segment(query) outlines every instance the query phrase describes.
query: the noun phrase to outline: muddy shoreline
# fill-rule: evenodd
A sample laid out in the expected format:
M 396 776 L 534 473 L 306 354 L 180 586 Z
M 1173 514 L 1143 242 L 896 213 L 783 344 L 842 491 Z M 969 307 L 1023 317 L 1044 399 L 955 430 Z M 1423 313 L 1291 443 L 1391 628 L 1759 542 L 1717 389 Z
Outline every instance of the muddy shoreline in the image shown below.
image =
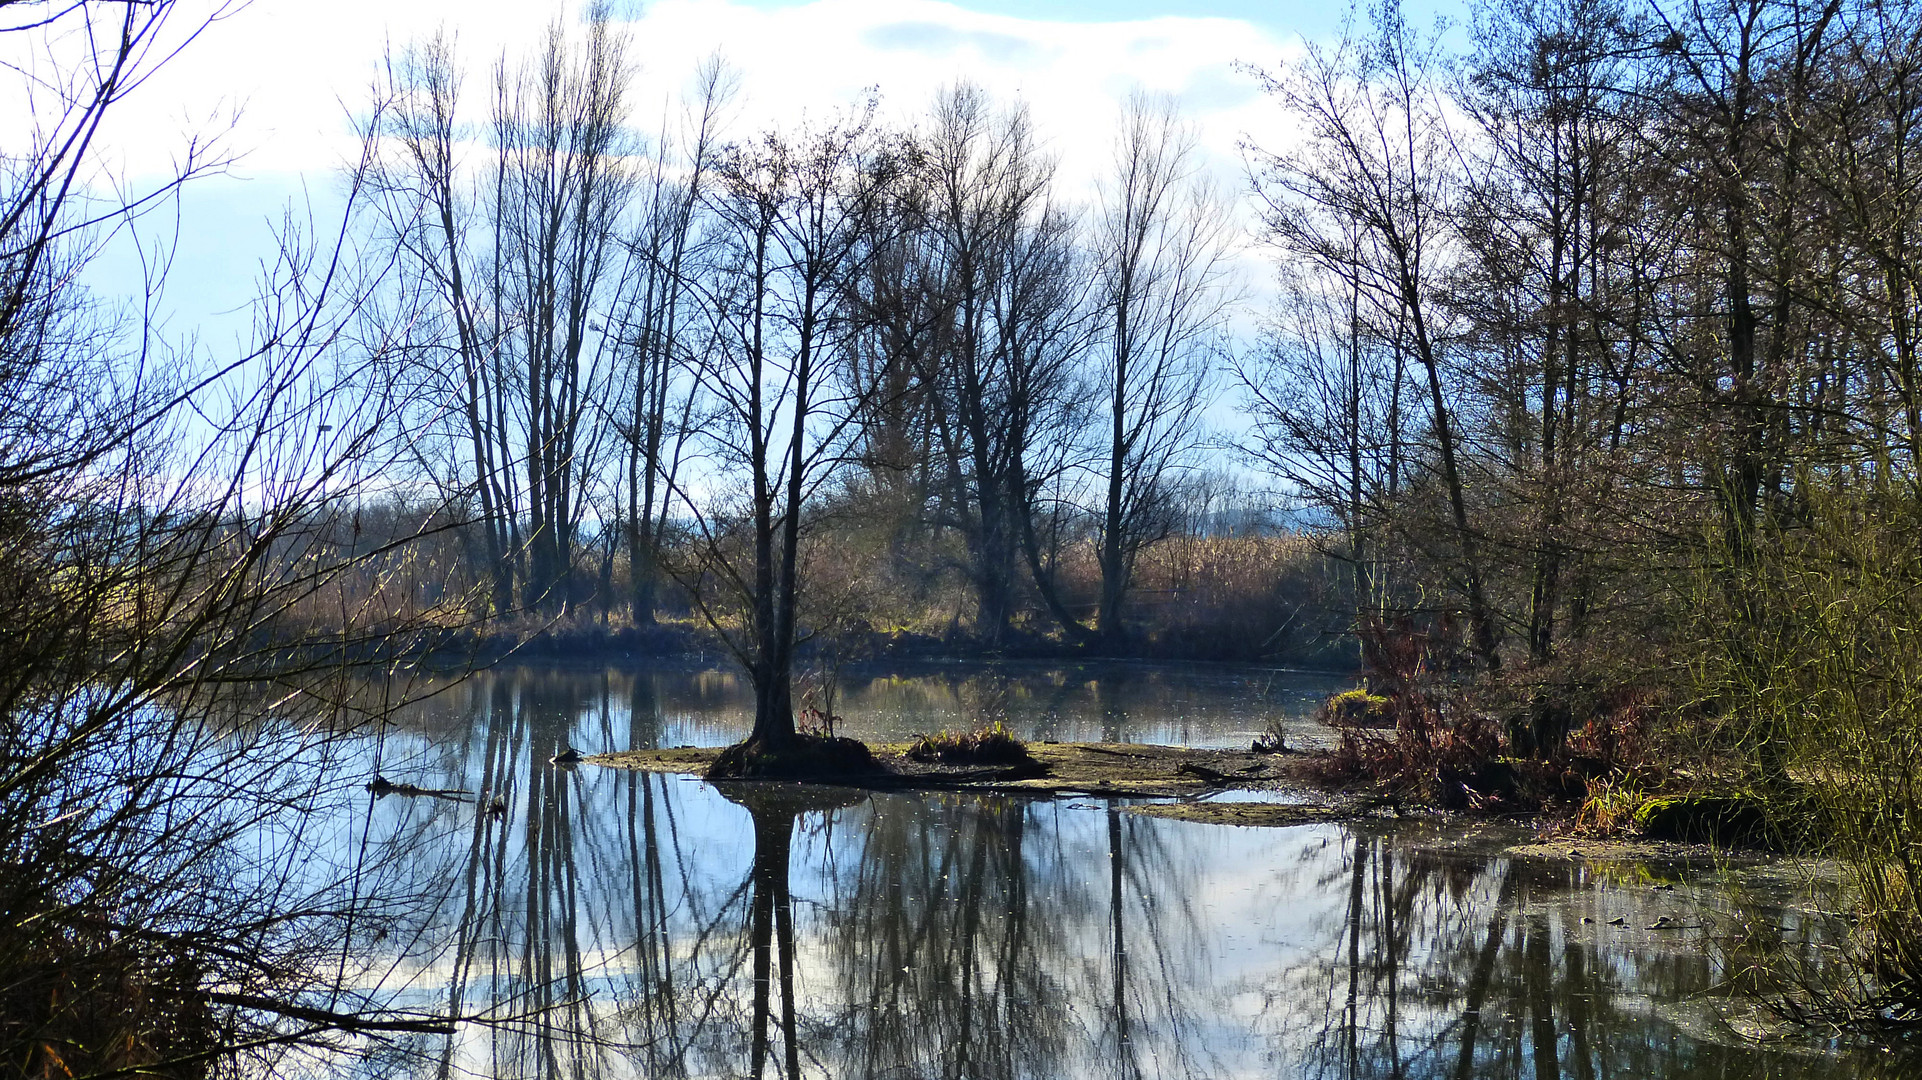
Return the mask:
M 1606 839 L 1564 834 L 1562 818 L 1551 814 L 1468 815 L 1369 791 L 1331 787 L 1313 774 L 1311 753 L 1260 753 L 1244 749 L 1211 749 L 1126 743 L 1028 743 L 1035 766 L 961 766 L 924 763 L 907 757 L 908 742 L 870 744 L 881 772 L 820 778 L 819 783 L 877 791 L 959 791 L 1052 798 L 1076 796 L 1143 801 L 1121 807 L 1132 814 L 1219 825 L 1278 828 L 1314 824 L 1393 820 L 1450 823 L 1489 821 L 1535 831 L 1535 838 L 1509 846 L 1514 857 L 1545 861 L 1642 860 L 1722 861 L 1730 853 L 1703 845 L 1636 838 Z M 681 747 L 608 753 L 584 758 L 586 764 L 682 775 L 703 776 L 723 747 Z M 782 783 L 790 781 L 729 780 L 727 784 Z
M 869 744 L 881 771 L 819 777 L 819 783 L 885 790 L 938 789 L 1152 798 L 1189 797 L 1230 789 L 1269 791 L 1337 798 L 1335 794 L 1315 784 L 1306 769 L 1306 754 L 1259 754 L 1248 750 L 1204 749 L 1125 743 L 1078 743 L 1037 742 L 1026 744 L 1034 765 L 948 765 L 917 761 L 907 757 L 908 742 Z M 682 748 L 626 751 L 586 757 L 586 763 L 659 772 L 703 774 L 723 748 Z

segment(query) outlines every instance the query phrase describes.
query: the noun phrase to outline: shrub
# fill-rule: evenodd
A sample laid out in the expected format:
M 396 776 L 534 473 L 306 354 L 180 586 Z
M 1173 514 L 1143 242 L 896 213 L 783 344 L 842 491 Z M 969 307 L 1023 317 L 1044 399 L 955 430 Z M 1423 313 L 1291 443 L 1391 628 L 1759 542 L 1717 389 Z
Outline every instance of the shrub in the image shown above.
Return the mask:
M 1853 488 L 1814 478 L 1797 488 L 1803 505 L 1793 528 L 1769 531 L 1703 574 L 1697 626 L 1704 647 L 1694 668 L 1699 699 L 1709 705 L 1703 755 L 1724 755 L 1737 764 L 1739 786 L 1769 821 L 1797 823 L 1787 842 L 1799 839 L 1842 863 L 1850 901 L 1843 953 L 1853 967 L 1852 979 L 1824 982 L 1791 974 L 1786 981 L 1819 988 L 1788 1011 L 1829 1025 L 1880 1024 L 1922 1016 L 1922 892 L 1909 884 L 1922 878 L 1922 634 L 1922 506 L 1909 489 Z M 1781 963 L 1792 969 L 1799 961 L 1785 953 Z

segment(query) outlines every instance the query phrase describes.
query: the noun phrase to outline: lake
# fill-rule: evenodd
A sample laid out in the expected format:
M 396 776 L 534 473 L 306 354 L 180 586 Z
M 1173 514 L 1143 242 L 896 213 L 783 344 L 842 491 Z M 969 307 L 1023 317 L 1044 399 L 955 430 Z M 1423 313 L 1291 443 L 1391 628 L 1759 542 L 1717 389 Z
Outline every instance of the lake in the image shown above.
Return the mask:
M 747 730 L 746 685 L 726 670 L 678 665 L 644 672 L 512 669 L 479 676 L 407 709 L 385 730 L 349 741 L 342 773 L 475 793 L 461 798 L 369 794 L 353 786 L 311 826 L 310 841 L 351 871 L 369 912 L 347 964 L 352 988 L 374 1000 L 477 1017 L 453 1035 L 410 1035 L 354 1045 L 355 1054 L 275 1060 L 274 1069 L 332 1076 L 1289 1077 L 1803 1077 L 1907 1075 L 1915 1060 L 1799 1039 L 1764 1046 L 1736 1035 L 1746 1009 L 1716 992 L 1759 946 L 1821 960 L 1819 928 L 1797 915 L 1798 879 L 1776 868 L 1524 858 L 1509 849 L 1530 836 L 1518 826 L 1392 823 L 1247 829 L 1146 817 L 1101 800 L 866 793 L 788 784 L 734 785 L 546 761 L 563 744 L 589 751 L 729 742 Z M 1313 741 L 1312 704 L 1345 683 L 1332 677 L 1255 669 L 1114 665 L 1082 667 L 933 665 L 908 671 L 841 673 L 836 704 L 846 735 L 892 739 L 992 712 L 1023 737 L 1240 745 L 1275 720 L 1304 743 Z

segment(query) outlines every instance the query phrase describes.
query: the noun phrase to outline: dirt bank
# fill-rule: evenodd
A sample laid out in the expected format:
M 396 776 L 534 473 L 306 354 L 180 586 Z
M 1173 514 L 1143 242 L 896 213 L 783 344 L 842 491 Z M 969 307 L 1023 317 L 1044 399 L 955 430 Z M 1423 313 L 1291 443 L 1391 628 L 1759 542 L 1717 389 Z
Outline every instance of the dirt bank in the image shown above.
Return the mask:
M 1445 811 L 1428 804 L 1362 791 L 1332 789 L 1312 773 L 1309 754 L 1262 754 L 1240 749 L 1205 749 L 1121 743 L 1029 743 L 1032 763 L 1009 766 L 942 765 L 909 759 L 905 742 L 870 745 L 880 772 L 821 778 L 824 783 L 873 791 L 957 790 L 1050 797 L 1075 795 L 1156 801 L 1122 805 L 1130 813 L 1204 823 L 1254 827 L 1280 827 L 1389 818 L 1444 827 L 1455 843 L 1487 844 L 1478 830 L 1493 830 L 1495 851 L 1529 860 L 1605 863 L 1654 861 L 1679 864 L 1728 866 L 1732 857 L 1746 864 L 1770 865 L 1780 856 L 1628 835 L 1609 838 L 1570 835 L 1565 820 L 1554 815 L 1489 815 Z M 590 756 L 583 761 L 603 766 L 703 776 L 723 748 L 680 748 L 630 751 Z
M 1135 808 L 1158 815 L 1241 824 L 1291 824 L 1370 812 L 1381 800 L 1328 791 L 1308 776 L 1305 755 L 1254 753 L 1246 750 L 1198 749 L 1137 744 L 1044 742 L 1027 744 L 1034 764 L 990 767 L 931 764 L 907 758 L 908 743 L 877 744 L 870 747 L 883 769 L 875 774 L 822 778 L 833 783 L 877 790 L 972 790 L 1030 794 L 1190 800 L 1229 791 L 1251 791 L 1287 803 L 1184 803 Z M 703 774 L 720 752 L 720 748 L 683 748 L 619 752 L 585 758 L 591 764 L 669 773 Z

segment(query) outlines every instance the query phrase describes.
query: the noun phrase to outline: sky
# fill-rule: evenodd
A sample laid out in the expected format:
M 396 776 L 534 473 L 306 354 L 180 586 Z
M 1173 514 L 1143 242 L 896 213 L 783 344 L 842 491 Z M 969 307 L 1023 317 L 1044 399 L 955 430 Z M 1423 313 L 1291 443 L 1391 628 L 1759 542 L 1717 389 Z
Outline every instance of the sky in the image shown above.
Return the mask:
M 1336 35 L 1348 10 L 1343 0 L 1217 0 L 1183 5 L 1155 0 L 968 0 L 613 0 L 615 15 L 630 28 L 639 71 L 633 97 L 635 123 L 651 128 L 687 86 L 698 62 L 717 53 L 739 74 L 742 91 L 730 131 L 738 135 L 845 107 L 878 90 L 885 118 L 906 121 L 922 111 L 941 87 L 966 78 L 1003 100 L 1025 102 L 1060 163 L 1059 179 L 1069 196 L 1087 198 L 1107 161 L 1121 101 L 1135 88 L 1174 95 L 1196 132 L 1206 172 L 1231 193 L 1245 185 L 1238 146 L 1245 140 L 1269 146 L 1282 137 L 1276 112 L 1241 65 L 1272 67 L 1300 49 L 1302 40 Z M 445 28 L 455 33 L 475 100 L 495 57 L 524 55 L 553 18 L 578 18 L 552 4 L 462 0 L 254 0 L 213 25 L 122 108 L 105 134 L 116 172 L 135 190 L 168 173 L 190 134 L 217 131 L 239 159 L 228 175 L 200 181 L 183 198 L 167 302 L 173 329 L 235 333 L 284 207 L 310 202 L 323 221 L 338 198 L 344 168 L 357 151 L 353 117 L 364 110 L 383 51 Z M 94 278 L 104 292 L 132 287 L 136 264 L 123 251 L 103 263 Z M 1406 0 L 1411 19 L 1433 20 L 1441 0 Z M 149 225 L 172 235 L 176 219 L 166 216 Z

